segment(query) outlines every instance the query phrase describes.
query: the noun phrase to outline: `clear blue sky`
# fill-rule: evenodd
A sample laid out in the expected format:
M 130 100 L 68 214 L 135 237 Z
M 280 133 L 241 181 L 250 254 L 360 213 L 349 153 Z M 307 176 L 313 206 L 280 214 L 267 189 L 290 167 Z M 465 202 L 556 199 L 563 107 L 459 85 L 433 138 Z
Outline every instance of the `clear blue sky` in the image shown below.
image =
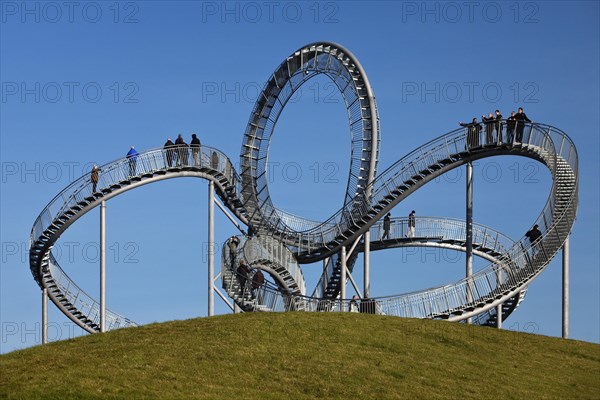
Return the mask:
M 364 66 L 377 98 L 381 122 L 380 172 L 412 149 L 457 127 L 457 123 L 499 108 L 505 116 L 522 105 L 530 119 L 556 126 L 571 135 L 579 151 L 580 204 L 571 244 L 571 338 L 600 343 L 599 212 L 599 3 L 595 1 L 571 2 L 454 2 L 164 2 L 160 1 L 52 3 L 3 1 L 0 27 L 1 119 L 1 252 L 0 289 L 1 353 L 40 343 L 40 291 L 30 274 L 27 253 L 29 231 L 38 213 L 71 181 L 89 170 L 90 162 L 102 164 L 123 156 L 132 144 L 140 150 L 161 146 L 169 136 L 198 134 L 204 144 L 217 147 L 237 161 L 244 131 L 259 88 L 284 58 L 306 43 L 322 40 L 338 42 L 352 51 Z M 140 323 L 206 316 L 207 182 L 195 179 L 177 179 L 146 186 L 115 198 L 108 203 L 108 307 Z M 340 97 L 325 78 L 308 82 L 294 101 L 284 110 L 271 145 L 271 192 L 277 207 L 307 217 L 324 220 L 341 206 L 348 172 L 350 147 L 346 113 Z M 494 227 L 517 240 L 529 229 L 544 205 L 550 190 L 550 175 L 543 165 L 519 157 L 494 157 L 479 162 L 475 168 L 475 221 Z M 402 293 L 458 280 L 465 273 L 462 254 L 408 249 L 374 253 L 372 260 L 372 296 Z M 554 336 L 561 335 L 561 260 L 559 255 L 531 286 L 525 302 L 505 323 L 505 328 Z M 56 254 L 67 273 L 90 294 L 98 296 L 98 209 L 76 222 L 60 239 Z M 412 208 L 420 215 L 464 217 L 464 170 L 456 170 L 417 192 L 395 208 L 391 214 L 404 217 Z M 51 340 L 82 334 L 54 306 L 50 306 Z M 216 238 L 220 243 L 236 231 L 221 214 L 217 215 Z M 320 264 L 304 266 L 310 292 L 318 279 Z M 228 310 L 215 296 L 218 314 Z

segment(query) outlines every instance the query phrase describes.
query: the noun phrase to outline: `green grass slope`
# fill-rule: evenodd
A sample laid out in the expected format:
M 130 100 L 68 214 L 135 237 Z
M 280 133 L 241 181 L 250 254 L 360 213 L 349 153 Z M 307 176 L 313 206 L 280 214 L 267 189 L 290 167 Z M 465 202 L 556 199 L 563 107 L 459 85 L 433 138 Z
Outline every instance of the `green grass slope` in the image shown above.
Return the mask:
M 103 399 L 107 398 L 230 399 L 326 399 L 337 398 L 360 399 L 547 399 L 600 398 L 600 345 L 438 321 L 404 319 L 362 314 L 272 313 L 249 313 L 156 324 L 84 337 L 0 355 L 0 398 Z

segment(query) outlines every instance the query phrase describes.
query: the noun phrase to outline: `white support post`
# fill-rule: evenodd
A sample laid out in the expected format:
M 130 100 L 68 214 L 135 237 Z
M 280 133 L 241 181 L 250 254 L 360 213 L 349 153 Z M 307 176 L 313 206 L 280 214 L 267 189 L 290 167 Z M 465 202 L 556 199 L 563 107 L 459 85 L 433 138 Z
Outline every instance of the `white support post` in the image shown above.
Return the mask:
M 347 262 L 346 258 L 346 247 L 342 245 L 341 252 L 341 267 L 340 286 L 341 284 L 340 291 L 340 311 L 344 311 L 344 300 L 346 297 L 346 271 L 347 267 L 346 266 Z
M 562 337 L 568 340 L 569 336 L 569 235 L 562 246 L 562 278 L 563 282 L 562 289 Z
M 467 163 L 466 180 L 466 278 L 469 279 L 472 275 L 473 256 L 472 239 L 473 241 L 472 233 L 473 211 L 473 166 L 471 162 Z M 466 301 L 470 304 L 473 300 L 472 295 L 471 283 L 468 279 L 466 287 L 467 293 Z M 468 318 L 467 323 L 472 323 L 472 318 Z
M 503 313 L 502 309 L 503 307 L 503 303 L 501 303 L 496 306 L 496 328 L 498 329 L 502 329 L 503 317 Z M 496 285 L 499 286 L 501 285 L 502 273 L 501 269 L 497 269 L 496 272 Z
M 106 332 L 106 261 L 106 202 L 102 200 L 100 207 L 100 332 Z
M 365 297 L 370 296 L 370 230 L 367 230 L 364 234 L 364 273 L 363 292 Z
M 214 201 L 215 203 L 214 194 L 214 182 L 209 180 L 208 197 L 208 315 L 209 317 L 214 315 L 214 283 L 213 279 L 214 271 Z
M 497 317 L 496 322 L 496 328 L 498 329 L 502 329 L 503 316 L 502 311 L 502 305 L 504 304 L 499 304 L 496 308 Z
M 48 297 L 47 288 L 42 289 L 42 344 L 47 344 L 48 342 Z

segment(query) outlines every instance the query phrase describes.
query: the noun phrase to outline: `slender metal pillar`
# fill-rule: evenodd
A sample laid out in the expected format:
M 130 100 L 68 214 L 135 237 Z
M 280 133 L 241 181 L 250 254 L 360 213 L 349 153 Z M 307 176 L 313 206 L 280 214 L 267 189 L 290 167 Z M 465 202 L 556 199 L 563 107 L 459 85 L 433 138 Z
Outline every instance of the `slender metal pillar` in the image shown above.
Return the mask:
M 47 288 L 42 289 L 42 344 L 47 344 L 48 342 L 48 297 Z
M 364 242 L 364 283 L 363 292 L 365 297 L 370 296 L 370 231 L 368 230 L 363 234 Z
M 340 311 L 344 311 L 344 300 L 346 297 L 346 266 L 347 260 L 346 251 L 346 247 L 342 245 L 341 252 L 341 270 L 340 283 L 341 287 L 340 292 Z
M 473 216 L 473 167 L 471 162 L 467 163 L 466 176 L 466 279 L 470 278 L 472 274 L 473 256 L 472 248 L 473 236 L 472 230 Z M 467 303 L 472 302 L 471 282 L 469 280 L 466 287 L 467 291 L 467 297 L 466 299 Z M 472 323 L 472 319 L 468 318 L 467 323 Z
M 502 311 L 502 304 L 499 304 L 496 308 L 497 317 L 496 322 L 496 328 L 498 329 L 502 329 L 503 316 Z
M 106 332 L 106 261 L 106 202 L 102 200 L 100 207 L 100 328 L 101 332 Z
M 496 308 L 496 328 L 498 329 L 502 329 L 503 317 L 503 310 L 502 312 L 503 305 L 501 302 Z M 496 271 L 496 285 L 499 286 L 502 284 L 502 272 L 500 268 L 499 267 Z
M 563 276 L 562 295 L 562 337 L 568 340 L 569 336 L 569 236 L 568 236 L 562 247 L 562 272 Z
M 327 273 L 327 265 L 329 261 L 329 257 L 326 257 L 323 261 L 323 277 L 324 277 L 322 281 L 322 297 L 323 297 L 326 291 L 327 287 L 327 283 L 328 279 L 326 275 Z
M 208 278 L 208 315 L 209 317 L 214 315 L 214 283 L 213 279 L 214 271 L 214 199 L 214 182 L 209 180 L 208 207 Z

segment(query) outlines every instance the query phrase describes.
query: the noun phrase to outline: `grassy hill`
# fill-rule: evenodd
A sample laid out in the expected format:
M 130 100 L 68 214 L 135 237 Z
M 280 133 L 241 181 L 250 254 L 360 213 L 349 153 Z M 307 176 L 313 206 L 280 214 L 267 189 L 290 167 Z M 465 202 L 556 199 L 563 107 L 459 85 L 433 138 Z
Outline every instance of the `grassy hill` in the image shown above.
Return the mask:
M 22 350 L 0 356 L 0 398 L 74 398 L 97 399 L 104 398 L 283 399 L 324 399 L 337 398 L 360 399 L 416 398 L 429 399 L 545 399 L 600 398 L 600 345 L 438 321 L 404 319 L 362 314 L 268 313 L 249 313 L 156 324 L 83 337 Z

